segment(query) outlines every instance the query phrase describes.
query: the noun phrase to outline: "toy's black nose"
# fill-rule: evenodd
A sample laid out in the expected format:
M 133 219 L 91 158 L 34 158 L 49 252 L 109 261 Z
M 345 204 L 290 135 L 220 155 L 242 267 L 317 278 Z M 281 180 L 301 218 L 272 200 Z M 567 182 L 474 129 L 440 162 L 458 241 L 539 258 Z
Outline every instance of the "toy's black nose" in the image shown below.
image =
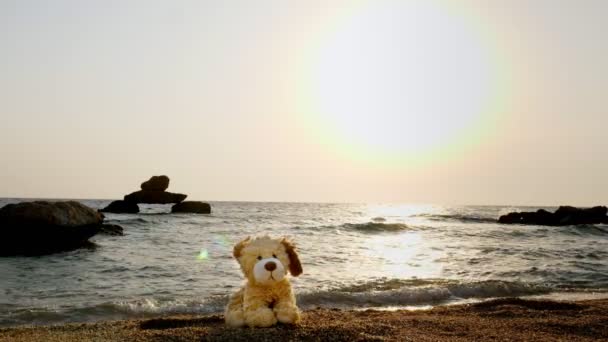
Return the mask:
M 271 271 L 275 270 L 276 268 L 276 263 L 271 261 L 269 262 L 267 262 L 264 267 L 265 267 L 266 270 Z

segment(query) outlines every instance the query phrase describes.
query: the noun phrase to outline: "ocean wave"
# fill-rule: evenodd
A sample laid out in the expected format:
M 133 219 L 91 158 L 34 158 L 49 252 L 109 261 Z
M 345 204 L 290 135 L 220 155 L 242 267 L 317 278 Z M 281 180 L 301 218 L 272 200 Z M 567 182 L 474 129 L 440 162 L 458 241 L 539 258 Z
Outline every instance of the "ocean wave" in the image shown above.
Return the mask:
M 311 231 L 346 230 L 372 233 L 383 232 L 396 232 L 410 230 L 415 228 L 407 225 L 403 223 L 389 223 L 370 221 L 372 222 L 356 223 L 347 223 L 335 225 L 324 225 L 308 227 L 294 227 L 297 229 Z
M 105 320 L 117 320 L 135 318 L 147 318 L 175 314 L 209 314 L 222 312 L 229 297 L 225 296 L 216 296 L 202 300 L 192 300 L 188 301 L 178 300 L 161 300 L 150 298 L 146 298 L 128 301 L 108 302 L 90 306 L 71 308 L 34 308 L 11 310 L 0 312 L 0 327 L 23 325 L 50 325 L 71 322 L 89 322 Z
M 460 282 L 451 280 L 431 279 L 382 279 L 317 291 L 301 291 L 297 293 L 297 303 L 303 310 L 318 307 L 326 307 L 348 309 L 367 307 L 388 307 L 430 305 L 437 305 L 465 300 L 546 294 L 551 292 L 552 288 L 522 283 L 497 281 Z M 147 318 L 175 314 L 216 314 L 222 312 L 228 300 L 229 295 L 218 295 L 200 300 L 163 300 L 148 298 L 126 301 L 104 303 L 87 307 L 57 309 L 49 308 L 22 309 L 4 308 L 0 316 L 0 326 L 59 324 L 69 322 L 84 322 L 138 318 Z
M 452 215 L 448 214 L 418 214 L 411 217 L 420 217 L 425 218 L 432 221 L 456 221 L 464 223 L 497 223 L 496 218 L 477 216 L 462 215 L 456 214 Z
M 359 231 L 368 232 L 391 232 L 408 230 L 411 228 L 407 225 L 402 223 L 394 223 L 372 222 L 365 223 L 347 223 L 340 226 L 343 229 L 355 230 Z
M 325 291 L 303 293 L 298 296 L 298 304 L 305 308 L 310 308 L 319 306 L 324 307 L 350 308 L 361 307 L 406 306 L 415 305 L 436 305 L 453 301 L 475 299 L 480 299 L 547 294 L 551 292 L 551 288 L 542 286 L 515 282 L 495 281 L 461 282 L 445 280 L 385 280 L 387 281 L 372 282 Z
M 149 219 L 142 217 L 117 218 L 116 217 L 108 218 L 107 216 L 103 223 L 122 225 L 138 225 L 155 223 L 153 219 Z
M 599 235 L 608 234 L 608 226 L 604 225 L 583 224 L 585 225 L 581 225 L 569 226 L 567 227 L 573 228 L 577 231 L 583 233 L 585 233 L 595 235 Z

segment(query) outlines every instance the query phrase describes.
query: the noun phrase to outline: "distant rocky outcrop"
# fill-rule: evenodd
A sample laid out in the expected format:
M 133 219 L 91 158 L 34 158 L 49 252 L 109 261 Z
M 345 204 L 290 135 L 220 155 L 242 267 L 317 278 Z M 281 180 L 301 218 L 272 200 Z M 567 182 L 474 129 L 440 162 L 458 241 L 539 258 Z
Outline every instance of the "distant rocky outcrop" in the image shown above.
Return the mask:
M 99 211 L 101 212 L 116 213 L 138 213 L 140 209 L 137 203 L 130 202 L 122 200 L 112 201 L 108 206 L 107 206 Z
M 140 185 L 142 190 L 155 191 L 165 191 L 169 186 L 170 179 L 166 175 L 163 175 L 159 176 L 152 176 L 149 180 L 144 182 Z
M 537 225 L 560 226 L 570 225 L 591 224 L 608 224 L 608 208 L 605 206 L 599 206 L 583 209 L 570 206 L 561 206 L 553 213 L 543 209 L 540 209 L 535 212 L 512 212 L 506 215 L 500 216 L 497 222 L 507 224 L 521 224 Z
M 198 201 L 185 201 L 172 206 L 172 213 L 189 213 L 206 214 L 210 214 L 211 210 L 210 204 Z
M 23 255 L 40 255 L 75 249 L 89 244 L 88 239 L 101 231 L 104 215 L 76 201 L 58 202 L 36 201 L 5 205 L 0 210 L 0 256 Z
M 129 194 L 124 196 L 124 202 L 128 202 L 136 205 L 141 203 L 150 204 L 163 204 L 180 203 L 188 196 L 184 194 L 174 193 L 164 191 L 168 188 L 170 180 L 169 177 L 165 175 L 160 176 L 153 176 L 148 180 L 141 184 L 141 190 Z
M 169 176 L 163 175 L 160 176 L 153 176 L 148 180 L 141 184 L 141 190 L 136 191 L 124 196 L 124 199 L 111 202 L 108 206 L 100 210 L 101 212 L 120 213 L 139 213 L 139 208 L 138 204 L 175 204 L 172 208 L 172 212 L 189 213 L 210 213 L 210 205 L 207 203 L 193 201 L 187 202 L 182 202 L 187 198 L 186 194 L 166 192 L 170 182 Z
M 140 190 L 124 196 L 124 201 L 133 203 L 138 204 L 142 203 L 149 204 L 164 204 L 179 203 L 185 200 L 185 198 L 188 196 L 184 194 L 174 193 L 163 191 L 144 190 Z

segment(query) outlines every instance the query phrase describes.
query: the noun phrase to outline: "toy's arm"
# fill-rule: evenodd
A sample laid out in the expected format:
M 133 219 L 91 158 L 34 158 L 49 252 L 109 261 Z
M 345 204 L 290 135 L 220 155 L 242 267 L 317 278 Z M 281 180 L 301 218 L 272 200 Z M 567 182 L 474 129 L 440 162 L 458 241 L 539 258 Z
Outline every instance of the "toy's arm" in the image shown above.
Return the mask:
M 278 299 L 273 308 L 273 312 L 274 311 L 279 322 L 283 323 L 292 324 L 298 323 L 300 320 L 300 313 L 296 305 L 295 297 L 292 291 L 291 286 L 287 285 L 283 290 L 281 295 Z
M 245 323 L 243 313 L 243 294 L 244 290 L 242 288 L 235 292 L 231 297 L 225 311 L 225 320 L 228 325 L 235 327 L 240 327 L 246 324 Z
M 268 306 L 267 300 L 263 294 L 251 288 L 246 288 L 244 294 L 244 300 L 243 305 L 245 320 L 246 324 L 251 327 L 268 327 L 276 324 L 277 320 L 272 310 Z

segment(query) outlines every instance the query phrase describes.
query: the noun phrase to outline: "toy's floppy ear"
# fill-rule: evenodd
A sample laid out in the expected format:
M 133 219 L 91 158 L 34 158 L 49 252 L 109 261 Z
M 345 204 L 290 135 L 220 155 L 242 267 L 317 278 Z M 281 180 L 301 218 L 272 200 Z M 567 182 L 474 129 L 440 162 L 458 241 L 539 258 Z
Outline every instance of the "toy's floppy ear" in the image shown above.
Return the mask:
M 248 245 L 251 239 L 251 238 L 249 235 L 248 237 L 238 243 L 234 246 L 233 252 L 233 256 L 237 259 L 241 256 L 242 249 Z
M 300 262 L 299 257 L 296 251 L 296 246 L 290 241 L 286 238 L 282 238 L 281 242 L 284 246 L 287 254 L 288 254 L 290 262 L 289 265 L 289 270 L 292 275 L 296 276 L 300 275 L 303 271 L 302 266 Z

